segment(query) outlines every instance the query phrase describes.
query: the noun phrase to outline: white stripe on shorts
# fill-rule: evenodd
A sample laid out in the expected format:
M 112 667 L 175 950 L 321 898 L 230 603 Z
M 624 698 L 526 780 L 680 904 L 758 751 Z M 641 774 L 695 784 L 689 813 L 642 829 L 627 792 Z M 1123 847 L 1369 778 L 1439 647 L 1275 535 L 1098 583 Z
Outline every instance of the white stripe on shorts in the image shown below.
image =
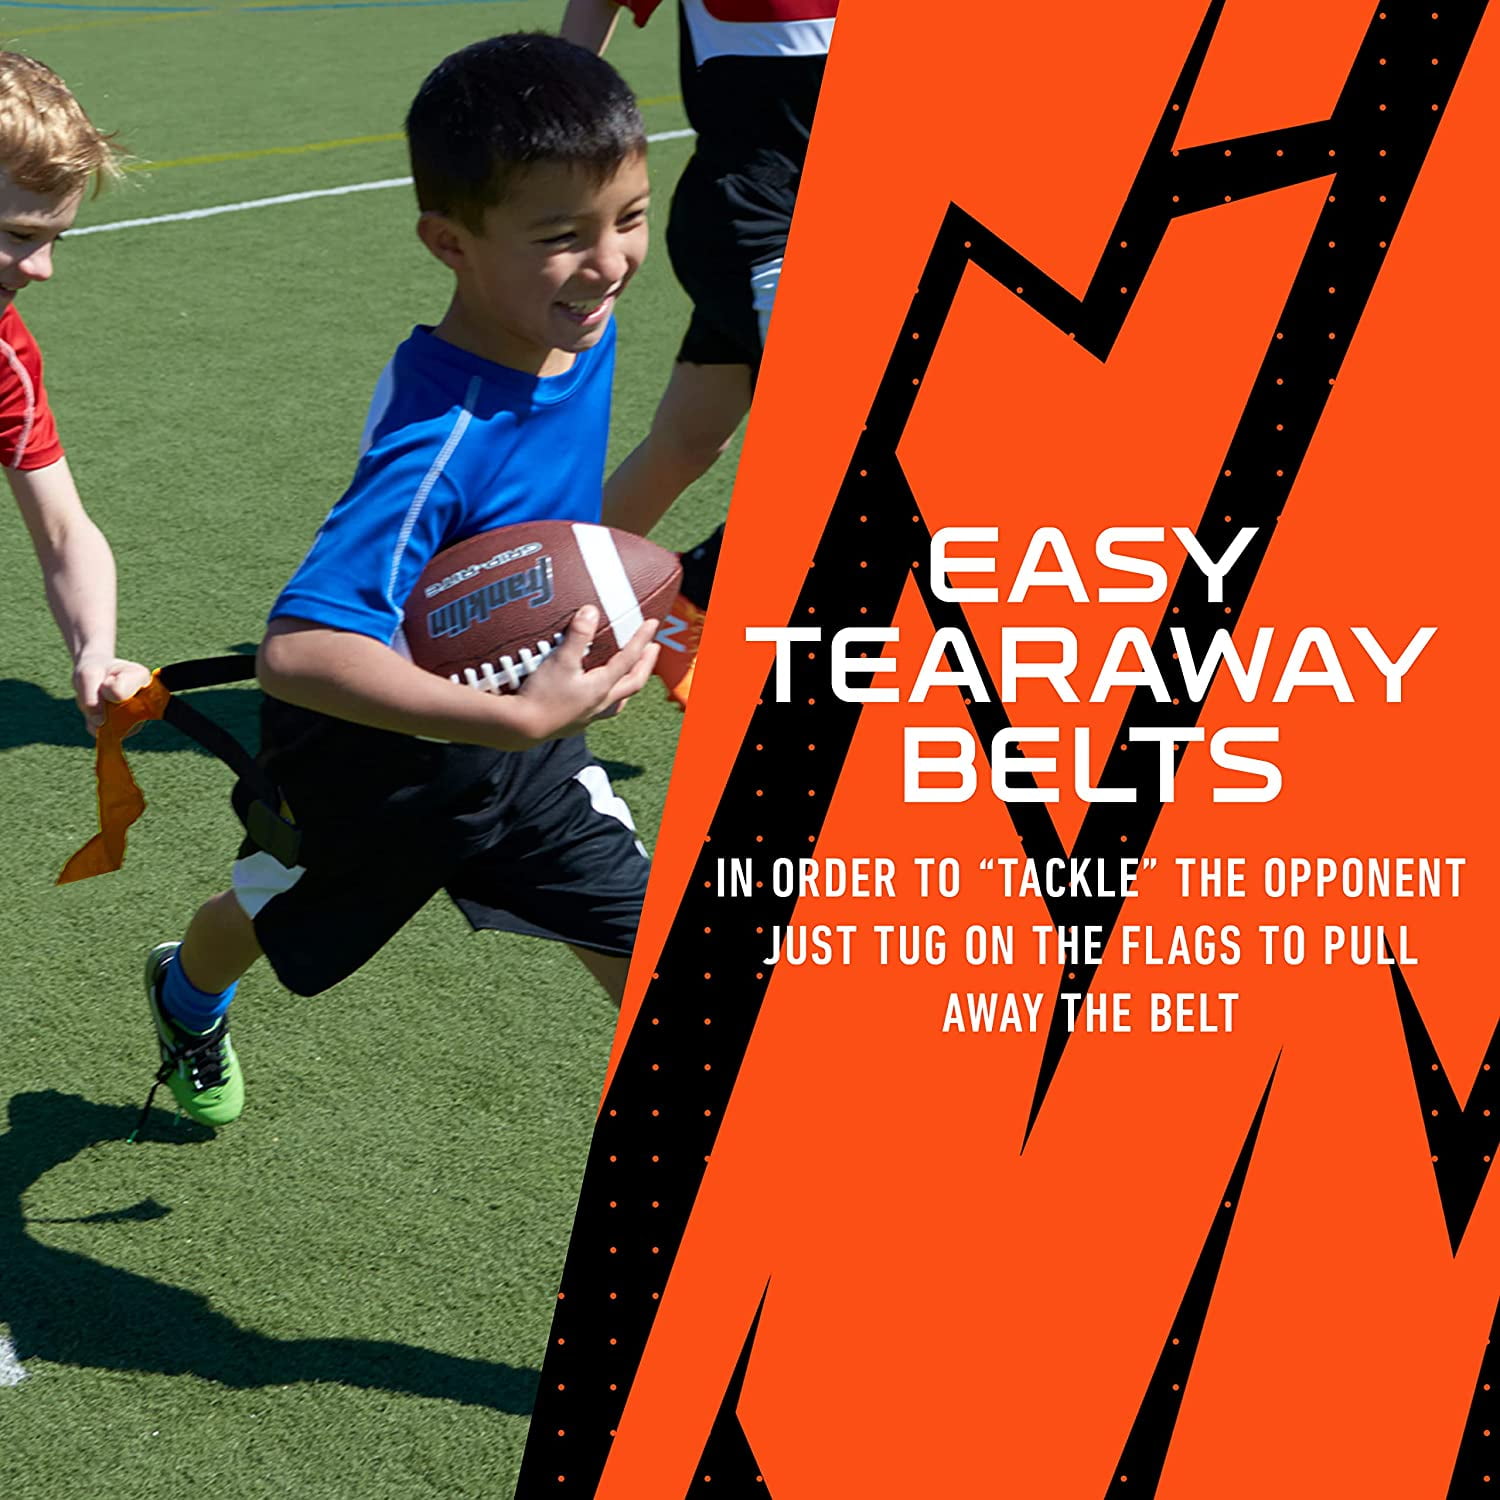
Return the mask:
M 266 851 L 258 851 L 236 861 L 232 867 L 232 887 L 237 900 L 247 916 L 253 919 L 275 897 L 291 889 L 306 872 L 301 865 L 286 867 Z
M 232 867 L 232 886 L 236 899 L 248 917 L 254 919 L 272 899 L 292 889 L 306 872 L 303 866 L 286 867 L 264 850 L 235 861 Z M 604 768 L 597 764 L 589 764 L 576 773 L 574 778 L 588 793 L 592 807 L 597 813 L 613 818 L 634 833 L 635 825 L 628 804 L 615 793 Z M 650 857 L 638 838 L 634 845 L 642 857 Z
M 614 791 L 604 768 L 596 763 L 591 763 L 576 772 L 574 778 L 588 793 L 592 806 L 596 812 L 615 819 L 633 832 L 635 827 L 628 805 Z M 634 843 L 638 852 L 644 857 L 649 857 L 643 845 L 638 838 Z
M 753 266 L 750 275 L 753 308 L 757 317 L 762 349 L 765 345 L 773 306 L 779 282 L 783 261 L 781 257 Z
M 0 1387 L 18 1385 L 27 1375 L 27 1371 L 17 1357 L 14 1345 L 4 1325 L 0 1325 Z

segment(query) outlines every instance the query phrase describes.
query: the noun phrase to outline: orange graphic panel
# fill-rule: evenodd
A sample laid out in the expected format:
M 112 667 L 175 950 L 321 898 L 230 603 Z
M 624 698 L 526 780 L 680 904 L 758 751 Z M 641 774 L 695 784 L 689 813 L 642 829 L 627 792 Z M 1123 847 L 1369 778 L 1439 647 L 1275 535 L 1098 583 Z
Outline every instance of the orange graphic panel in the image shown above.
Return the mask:
M 1492 161 L 1500 52 L 1484 3 L 1182 1 L 1125 8 L 1088 2 L 1065 7 L 955 6 L 926 19 L 871 5 L 842 13 L 687 721 L 642 940 L 584 1185 L 519 1492 L 659 1500 L 677 1495 L 1219 1497 L 1386 1495 L 1435 1500 L 1490 1492 L 1500 1225 L 1488 1166 L 1500 1140 L 1500 1010 L 1485 980 L 1495 877 L 1489 617 L 1494 588 Z

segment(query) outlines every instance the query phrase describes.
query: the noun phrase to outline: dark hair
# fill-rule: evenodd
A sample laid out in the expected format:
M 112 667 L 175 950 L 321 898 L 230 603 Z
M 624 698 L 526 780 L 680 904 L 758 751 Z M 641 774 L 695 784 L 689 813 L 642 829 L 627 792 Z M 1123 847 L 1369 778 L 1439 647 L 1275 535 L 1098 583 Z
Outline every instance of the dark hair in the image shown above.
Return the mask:
M 634 97 L 613 67 L 586 49 L 544 33 L 510 34 L 475 43 L 445 58 L 423 82 L 405 121 L 419 208 L 448 214 L 478 232 L 486 209 L 501 200 L 510 178 L 531 165 L 552 162 L 582 167 L 604 182 L 627 160 L 645 149 L 645 132 Z

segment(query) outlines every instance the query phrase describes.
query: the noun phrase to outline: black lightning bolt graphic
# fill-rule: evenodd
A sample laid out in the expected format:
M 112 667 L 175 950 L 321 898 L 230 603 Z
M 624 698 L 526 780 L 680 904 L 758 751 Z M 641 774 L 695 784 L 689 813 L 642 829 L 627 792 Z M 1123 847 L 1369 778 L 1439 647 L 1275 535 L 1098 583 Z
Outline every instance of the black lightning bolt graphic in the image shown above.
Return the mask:
M 1210 607 L 1198 586 L 1180 574 L 1165 612 L 1199 654 L 1214 630 L 1237 622 L 1486 8 L 1486 0 L 1446 0 L 1436 15 L 1408 0 L 1389 0 L 1373 15 L 1330 119 L 1173 152 L 1173 144 L 1224 5 L 1212 0 L 1085 296 L 1077 299 L 956 205 L 945 214 L 789 623 L 812 624 L 862 606 L 865 624 L 888 624 L 931 539 L 896 452 L 964 271 L 971 264 L 997 279 L 1096 359 L 1107 357 L 1172 220 L 1235 199 L 1333 175 L 1334 180 L 1222 468 L 1196 533 L 1212 556 L 1244 525 L 1260 529 L 1226 580 L 1224 604 Z M 791 706 L 776 705 L 770 676 L 734 766 L 596 1126 L 517 1495 L 591 1494 L 597 1485 L 765 994 L 764 939 L 749 923 L 724 924 L 715 895 L 717 851 L 757 846 L 766 862 L 811 852 L 862 710 L 823 691 L 796 688 Z M 1078 857 L 1143 853 L 1162 807 L 1145 788 L 1134 803 L 1091 803 L 1072 853 Z M 1006 805 L 1028 855 L 1043 859 L 1063 852 L 1052 818 L 1036 805 Z M 1060 1009 L 1053 1015 L 1027 1125 L 1029 1139 L 1070 1035 Z M 1192 727 L 1198 705 L 1159 706 L 1141 689 L 1132 696 L 1123 723 Z M 1114 927 L 1119 901 L 1071 899 L 1048 904 L 1057 924 Z M 795 900 L 758 892 L 752 920 L 765 929 L 788 922 Z M 1007 723 L 1001 708 L 974 704 L 973 724 L 986 739 Z M 1117 750 L 1107 760 L 1100 785 L 1133 786 Z M 961 613 L 927 596 L 935 625 L 962 625 Z M 1160 662 L 1173 650 L 1164 626 L 1152 647 Z M 1079 971 L 1071 988 L 1085 990 L 1093 970 Z
M 1157 1488 L 1239 1204 L 1276 1073 L 1273 1068 L 1211 1226 L 1106 1493 L 1113 1496 L 1120 1484 L 1128 1484 L 1131 1495 L 1153 1496 Z
M 707 1440 L 694 1480 L 689 1488 L 689 1497 L 730 1495 L 735 1500 L 768 1500 L 769 1491 L 739 1419 L 737 1408 L 765 1303 L 764 1291 Z
M 1500 1422 L 1500 1302 L 1496 1311 L 1484 1349 L 1474 1395 L 1465 1425 L 1446 1500 L 1477 1500 L 1492 1493 L 1494 1484 L 1500 1483 L 1500 1458 L 1494 1433 Z
M 1453 1255 L 1457 1252 L 1485 1182 L 1500 1140 L 1500 1079 L 1495 1066 L 1500 1060 L 1500 1021 L 1496 1025 L 1465 1107 L 1459 1104 L 1401 969 L 1393 961 L 1390 967 L 1407 1048 L 1425 1126 L 1436 1182 Z

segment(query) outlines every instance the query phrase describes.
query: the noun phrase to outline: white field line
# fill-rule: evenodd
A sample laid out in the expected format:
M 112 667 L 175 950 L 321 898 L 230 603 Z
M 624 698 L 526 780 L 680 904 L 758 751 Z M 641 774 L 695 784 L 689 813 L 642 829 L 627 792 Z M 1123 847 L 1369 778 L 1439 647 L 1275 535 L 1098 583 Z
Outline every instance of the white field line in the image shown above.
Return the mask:
M 295 202 L 410 185 L 411 177 L 401 177 L 219 205 L 156 216 L 114 221 L 68 231 L 67 238 L 71 240 L 81 236 L 205 218 Z
M 0 1387 L 14 1386 L 26 1377 L 27 1372 L 16 1357 L 15 1350 L 8 1334 L 0 1328 Z
M 304 201 L 378 190 L 409 186 L 413 179 L 405 176 L 224 204 L 156 216 L 114 221 L 71 230 L 66 237 L 70 240 L 83 236 L 200 219 Z M 689 128 L 652 134 L 647 137 L 648 143 L 684 138 L 695 134 Z
M 193 220 L 311 200 L 411 185 L 412 177 L 404 176 L 207 207 L 169 214 L 116 221 L 69 230 L 68 239 L 90 235 Z M 27 1372 L 18 1359 L 8 1334 L 0 1327 L 0 1387 L 15 1386 L 27 1377 Z M 647 140 L 652 143 L 689 137 L 695 134 L 690 128 L 649 134 Z

